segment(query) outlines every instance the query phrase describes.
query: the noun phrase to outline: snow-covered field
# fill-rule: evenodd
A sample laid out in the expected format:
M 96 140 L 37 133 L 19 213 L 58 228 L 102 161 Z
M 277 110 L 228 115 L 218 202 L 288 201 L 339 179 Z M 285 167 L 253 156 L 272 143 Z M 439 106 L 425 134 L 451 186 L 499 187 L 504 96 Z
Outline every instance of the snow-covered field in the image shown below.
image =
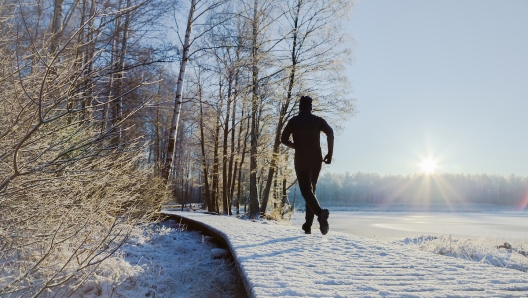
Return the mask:
M 331 230 L 343 232 L 380 240 L 391 241 L 419 237 L 423 235 L 444 236 L 450 235 L 454 238 L 466 238 L 483 237 L 496 240 L 500 243 L 507 241 L 512 244 L 524 242 L 528 244 L 528 212 L 482 212 L 476 213 L 460 212 L 365 212 L 335 211 L 331 210 L 330 221 Z M 295 212 L 292 218 L 292 225 L 299 226 L 304 222 L 304 213 Z
M 343 211 L 331 211 L 330 226 L 332 231 L 338 231 L 384 241 L 411 248 L 478 262 L 487 263 L 499 267 L 505 267 L 528 272 L 528 212 L 461 212 L 457 213 L 449 212 L 379 212 L 361 211 L 357 212 Z M 295 213 L 291 221 L 292 225 L 299 227 L 304 223 L 304 213 Z M 505 243 L 511 244 L 511 249 L 507 249 Z
M 111 258 L 100 267 L 97 275 L 91 278 L 73 297 L 93 298 L 98 297 L 123 297 L 127 298 L 140 297 L 245 297 L 245 291 L 231 259 L 214 258 L 214 254 L 223 251 L 199 233 L 187 230 L 174 221 L 168 221 L 163 223 L 139 227 L 134 231 L 131 237 L 115 256 Z
M 442 256 L 414 246 L 422 242 L 409 239 L 399 243 L 393 243 L 366 238 L 333 230 L 326 236 L 315 233 L 311 235 L 304 235 L 298 226 L 281 226 L 265 221 L 254 222 L 227 217 L 193 213 L 180 213 L 180 215 L 206 224 L 226 238 L 241 269 L 242 275 L 252 290 L 251 296 L 260 297 L 292 297 L 296 296 L 327 297 L 349 297 L 372 296 L 395 297 L 528 297 L 528 275 L 519 271 L 506 268 L 499 268 L 485 261 L 474 262 L 466 259 Z

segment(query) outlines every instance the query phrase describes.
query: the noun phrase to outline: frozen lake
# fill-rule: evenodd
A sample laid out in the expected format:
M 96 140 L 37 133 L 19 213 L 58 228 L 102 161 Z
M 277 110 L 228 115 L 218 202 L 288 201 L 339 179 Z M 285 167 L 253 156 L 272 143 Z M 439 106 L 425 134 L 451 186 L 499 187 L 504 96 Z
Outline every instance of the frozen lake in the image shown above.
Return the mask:
M 486 212 L 479 213 L 431 212 L 409 212 L 331 211 L 329 220 L 330 226 L 330 231 L 338 231 L 386 241 L 393 241 L 408 238 L 413 238 L 424 235 L 443 236 L 451 235 L 454 239 L 482 237 L 486 237 L 502 241 L 506 241 L 512 244 L 519 243 L 528 243 L 528 212 Z M 300 227 L 304 222 L 304 213 L 296 212 L 292 218 L 292 225 Z M 313 229 L 318 229 L 317 221 L 315 220 Z

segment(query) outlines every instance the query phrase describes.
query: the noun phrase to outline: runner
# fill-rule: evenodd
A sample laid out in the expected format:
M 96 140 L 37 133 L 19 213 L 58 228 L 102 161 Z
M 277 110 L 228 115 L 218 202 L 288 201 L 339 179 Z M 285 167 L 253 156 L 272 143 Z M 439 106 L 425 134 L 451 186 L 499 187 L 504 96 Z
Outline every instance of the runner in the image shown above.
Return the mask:
M 322 165 L 323 160 L 327 164 L 331 163 L 333 151 L 334 139 L 333 130 L 323 118 L 316 116 L 312 114 L 312 99 L 308 96 L 302 96 L 299 105 L 299 114 L 291 118 L 284 129 L 281 136 L 281 142 L 285 145 L 295 150 L 294 164 L 298 182 L 301 193 L 306 202 L 306 211 L 305 222 L 302 227 L 306 234 L 311 234 L 311 228 L 315 214 L 317 215 L 321 233 L 324 235 L 328 233 L 329 227 L 328 221 L 329 213 L 328 209 L 322 209 L 315 195 L 317 181 Z M 328 153 L 323 159 L 320 144 L 320 131 L 326 133 L 328 144 Z M 290 135 L 293 135 L 293 142 L 290 141 Z

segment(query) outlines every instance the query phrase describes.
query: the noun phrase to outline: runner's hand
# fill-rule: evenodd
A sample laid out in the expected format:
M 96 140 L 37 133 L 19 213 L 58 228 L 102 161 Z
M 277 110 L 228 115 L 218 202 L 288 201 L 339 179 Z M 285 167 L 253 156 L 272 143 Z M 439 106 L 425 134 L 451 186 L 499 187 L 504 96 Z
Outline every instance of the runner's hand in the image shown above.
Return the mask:
M 331 164 L 332 156 L 329 154 L 328 154 L 324 157 L 323 161 L 327 164 Z

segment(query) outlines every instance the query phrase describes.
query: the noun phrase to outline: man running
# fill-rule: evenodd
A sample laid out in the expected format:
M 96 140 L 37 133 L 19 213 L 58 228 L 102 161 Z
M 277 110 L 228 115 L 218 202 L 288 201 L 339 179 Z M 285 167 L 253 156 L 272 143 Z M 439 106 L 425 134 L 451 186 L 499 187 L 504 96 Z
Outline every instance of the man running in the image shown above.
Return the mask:
M 300 191 L 306 202 L 306 211 L 305 222 L 302 227 L 306 234 L 311 234 L 311 228 L 315 214 L 317 215 L 321 233 L 324 235 L 328 233 L 329 227 L 328 220 L 330 212 L 326 209 L 322 209 L 315 195 L 317 181 L 322 165 L 323 160 L 327 164 L 331 163 L 333 153 L 334 137 L 332 129 L 323 118 L 316 116 L 312 114 L 312 99 L 308 96 L 302 96 L 299 105 L 299 114 L 291 118 L 284 129 L 281 136 L 281 142 L 285 145 L 295 150 L 294 164 Z M 328 149 L 328 153 L 323 159 L 320 144 L 320 131 L 325 133 L 327 137 Z M 288 139 L 293 133 L 293 143 Z

